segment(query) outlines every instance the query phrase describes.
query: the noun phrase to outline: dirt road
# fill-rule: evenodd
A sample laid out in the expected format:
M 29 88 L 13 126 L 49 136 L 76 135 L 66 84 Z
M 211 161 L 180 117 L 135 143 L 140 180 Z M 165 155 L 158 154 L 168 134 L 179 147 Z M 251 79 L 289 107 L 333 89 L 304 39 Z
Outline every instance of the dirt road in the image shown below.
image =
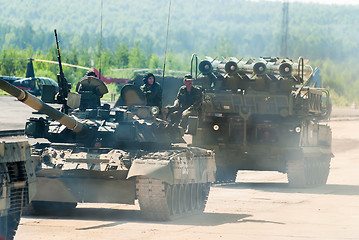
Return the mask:
M 225 185 L 213 185 L 204 214 L 168 222 L 153 222 L 142 220 L 138 205 L 132 206 L 112 204 L 79 204 L 78 208 L 70 214 L 59 214 L 55 216 L 23 216 L 14 240 L 43 239 L 65 240 L 72 239 L 76 240 L 105 239 L 147 239 L 151 240 L 164 239 L 253 239 L 279 240 L 286 239 L 326 239 L 359 239 L 359 120 L 347 121 L 347 117 L 354 119 L 352 115 L 358 110 L 341 110 L 342 117 L 330 122 L 333 132 L 333 149 L 335 156 L 332 160 L 330 175 L 326 186 L 312 189 L 291 189 L 287 187 L 286 175 L 274 172 L 239 172 L 236 183 Z M 14 110 L 14 107 L 1 105 L 0 119 L 8 120 L 10 115 L 3 115 L 8 108 L 10 112 L 16 115 L 20 111 L 22 115 L 5 127 L 23 126 L 23 121 L 31 111 Z M 6 126 L 2 122 L 0 127 Z
M 170 222 L 149 222 L 141 219 L 138 205 L 132 206 L 109 204 L 81 204 L 71 215 L 45 216 L 23 216 L 15 240 L 30 239 L 52 239 L 56 240 L 73 239 L 79 240 L 84 239 L 212 239 L 264 239 L 268 240 L 295 239 L 359 239 L 359 132 L 359 121 L 336 121 L 330 123 L 333 130 L 333 148 L 335 156 L 332 161 L 330 173 L 327 186 L 311 189 L 291 189 L 287 187 L 285 175 L 273 172 L 239 172 L 236 183 L 228 185 L 216 185 L 212 187 L 206 209 L 204 214 Z

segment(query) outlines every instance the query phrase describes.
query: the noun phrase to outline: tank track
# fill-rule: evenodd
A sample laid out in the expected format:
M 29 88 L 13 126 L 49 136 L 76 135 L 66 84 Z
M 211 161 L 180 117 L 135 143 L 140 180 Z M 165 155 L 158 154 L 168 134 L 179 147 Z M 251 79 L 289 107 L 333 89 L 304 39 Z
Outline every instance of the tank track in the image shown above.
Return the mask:
M 136 188 L 136 193 L 139 203 L 142 216 L 147 219 L 158 221 L 165 221 L 172 220 L 197 213 L 203 212 L 207 201 L 210 188 L 210 183 L 184 183 L 171 185 L 161 180 L 144 177 L 137 177 Z
M 16 212 L 9 214 L 10 215 L 0 217 L 0 240 L 1 238 L 2 237 L 7 240 L 12 240 L 14 237 L 20 221 L 20 212 Z
M 326 184 L 329 173 L 330 167 L 330 162 L 331 156 L 323 156 L 321 157 L 304 157 L 299 159 L 289 160 L 287 162 L 287 174 L 288 182 L 291 187 L 306 187 L 321 186 Z

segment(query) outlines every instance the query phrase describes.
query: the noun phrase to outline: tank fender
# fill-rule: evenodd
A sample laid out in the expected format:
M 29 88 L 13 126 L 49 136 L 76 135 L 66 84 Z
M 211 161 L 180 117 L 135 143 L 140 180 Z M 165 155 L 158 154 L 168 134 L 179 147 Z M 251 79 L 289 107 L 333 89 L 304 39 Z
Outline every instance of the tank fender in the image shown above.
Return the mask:
M 192 161 L 189 162 L 195 166 L 190 167 L 190 178 L 204 183 L 207 182 L 215 182 L 216 167 L 215 158 L 215 154 L 213 151 L 205 149 L 195 147 L 191 147 L 192 157 Z
M 132 163 L 132 165 L 128 173 L 127 179 L 128 179 L 135 176 L 147 176 L 153 178 L 162 180 L 169 183 L 169 184 L 173 184 L 174 182 L 174 177 L 173 172 L 171 166 L 171 162 L 170 160 L 166 160 L 140 159 L 135 159 Z
M 144 176 L 161 180 L 170 184 L 188 182 L 214 182 L 216 169 L 214 157 L 214 153 L 212 151 L 194 147 L 182 148 L 176 150 L 159 153 L 153 153 L 133 160 L 132 164 L 126 179 L 136 176 Z

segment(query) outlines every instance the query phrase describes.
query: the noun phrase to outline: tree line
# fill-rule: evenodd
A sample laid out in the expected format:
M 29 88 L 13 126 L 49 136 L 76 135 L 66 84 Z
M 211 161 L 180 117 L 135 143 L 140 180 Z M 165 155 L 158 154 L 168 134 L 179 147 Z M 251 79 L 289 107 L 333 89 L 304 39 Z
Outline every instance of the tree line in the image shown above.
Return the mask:
M 112 77 L 126 78 L 130 79 L 134 77 L 136 73 L 132 70 L 139 68 L 148 69 L 163 69 L 163 56 L 159 56 L 155 54 L 147 55 L 144 50 L 138 45 L 129 48 L 126 44 L 120 44 L 115 51 L 109 49 L 105 49 L 100 52 L 96 49 L 88 50 L 90 49 L 72 47 L 70 50 L 61 50 L 62 62 L 85 67 L 91 67 L 91 58 L 95 63 L 95 67 L 100 68 L 99 64 L 101 55 L 101 71 L 104 76 L 108 75 Z M 346 62 L 338 63 L 328 58 L 323 60 L 308 61 L 313 68 L 318 67 L 321 71 L 320 75 L 323 81 L 323 86 L 329 89 L 335 106 L 349 106 L 354 102 L 359 103 L 358 91 L 359 87 L 359 80 L 357 76 L 357 71 L 353 66 L 358 65 L 355 59 Z M 11 47 L 2 49 L 0 56 L 0 75 L 9 76 L 25 77 L 27 64 L 29 58 L 57 61 L 57 51 L 55 46 L 50 48 L 44 52 L 39 50 L 35 51 L 30 47 L 22 49 L 12 46 Z M 167 57 L 166 66 L 166 70 L 173 70 L 190 71 L 190 55 L 182 54 L 169 53 Z M 59 70 L 58 65 L 42 62 L 35 62 L 34 63 L 35 76 L 49 77 L 55 79 Z M 63 70 L 67 79 L 74 87 L 79 79 L 83 77 L 87 70 L 71 67 L 64 66 Z M 118 94 L 119 86 L 113 83 L 111 87 L 111 92 Z
M 95 67 L 100 68 L 103 74 L 118 77 L 133 77 L 133 71 L 116 71 L 112 69 L 137 68 L 162 68 L 164 63 L 168 9 L 169 0 L 147 1 L 134 0 L 130 1 L 104 0 L 102 30 L 100 20 L 99 1 L 94 0 L 64 1 L 53 1 L 41 0 L 34 2 L 30 0 L 15 0 L 3 2 L 0 18 L 0 39 L 1 59 L 18 58 L 26 59 L 30 57 L 57 61 L 53 29 L 57 27 L 64 62 L 76 65 L 91 67 L 91 57 L 95 63 Z M 278 56 L 280 47 L 282 14 L 282 3 L 269 1 L 224 0 L 184 0 L 172 2 L 166 69 L 189 71 L 191 53 L 197 53 L 200 57 L 209 56 L 218 58 L 232 56 L 239 58 L 267 56 Z M 348 106 L 354 101 L 358 102 L 357 92 L 359 81 L 355 70 L 358 66 L 356 54 L 359 50 L 359 29 L 355 26 L 359 23 L 358 6 L 307 4 L 290 2 L 289 9 L 288 42 L 288 56 L 294 60 L 301 56 L 310 60 L 311 66 L 320 68 L 324 86 L 330 89 L 335 105 Z M 0 75 L 11 75 L 24 76 L 26 64 L 20 61 L 1 60 Z M 36 62 L 35 69 L 37 76 L 56 77 L 57 66 Z M 75 82 L 84 74 L 84 70 L 69 68 L 64 68 L 65 73 L 71 82 Z

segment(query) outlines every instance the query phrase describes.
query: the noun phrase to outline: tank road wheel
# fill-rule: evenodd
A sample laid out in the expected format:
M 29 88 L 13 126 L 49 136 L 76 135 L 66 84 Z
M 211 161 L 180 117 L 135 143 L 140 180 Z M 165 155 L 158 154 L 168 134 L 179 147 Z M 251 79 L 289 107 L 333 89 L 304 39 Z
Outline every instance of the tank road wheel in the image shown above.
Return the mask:
M 178 187 L 179 198 L 177 199 L 179 199 L 178 204 L 179 210 L 179 214 L 181 214 L 185 212 L 186 211 L 185 204 L 185 198 L 186 200 L 185 192 L 185 188 L 183 184 L 179 184 Z
M 192 210 L 191 203 L 191 185 L 189 184 L 185 184 L 184 197 L 185 203 L 184 201 L 185 205 L 185 212 L 190 211 Z
M 210 184 L 208 183 L 204 183 L 200 184 L 195 184 L 197 185 L 196 190 L 196 194 L 195 192 L 196 198 L 196 209 L 201 212 L 203 212 L 205 208 L 208 197 L 209 192 L 210 188 Z
M 203 195 L 203 188 L 202 184 L 198 184 L 197 189 L 197 194 L 196 192 L 197 196 L 197 209 L 200 210 L 202 209 Z
M 165 187 L 166 191 L 165 189 L 166 202 L 168 206 L 169 214 L 169 215 L 173 215 L 173 211 L 172 200 L 173 202 L 172 195 L 172 189 L 171 185 L 167 184 L 166 185 Z
M 210 189 L 210 183 L 177 184 L 171 185 L 160 180 L 143 177 L 137 177 L 136 190 L 136 194 L 139 202 L 141 213 L 147 219 L 158 221 L 167 221 L 189 214 L 197 212 L 201 212 L 204 210 Z
M 191 183 L 191 196 L 190 194 L 191 198 L 190 196 L 191 200 L 191 209 L 193 210 L 197 210 L 197 184 L 193 183 L 192 185 Z
M 6 216 L 4 216 L 0 217 L 0 236 L 7 240 L 12 240 L 14 237 L 20 221 L 20 212 L 16 212 L 18 213 L 12 213 Z
M 207 200 L 210 188 L 210 184 L 208 183 L 206 183 L 202 184 L 198 183 L 196 184 L 191 184 L 190 191 L 190 202 L 191 210 L 194 211 L 198 211 L 202 212 L 204 210 Z
M 172 202 L 173 216 L 177 215 L 179 212 L 179 194 L 178 187 L 177 185 L 173 185 L 172 188 Z
M 288 160 L 287 163 L 287 174 L 288 182 L 291 187 L 308 187 L 321 186 L 326 184 L 329 173 L 330 165 L 330 161 L 331 157 L 328 155 L 316 158 L 312 157 L 303 157 L 298 159 Z

